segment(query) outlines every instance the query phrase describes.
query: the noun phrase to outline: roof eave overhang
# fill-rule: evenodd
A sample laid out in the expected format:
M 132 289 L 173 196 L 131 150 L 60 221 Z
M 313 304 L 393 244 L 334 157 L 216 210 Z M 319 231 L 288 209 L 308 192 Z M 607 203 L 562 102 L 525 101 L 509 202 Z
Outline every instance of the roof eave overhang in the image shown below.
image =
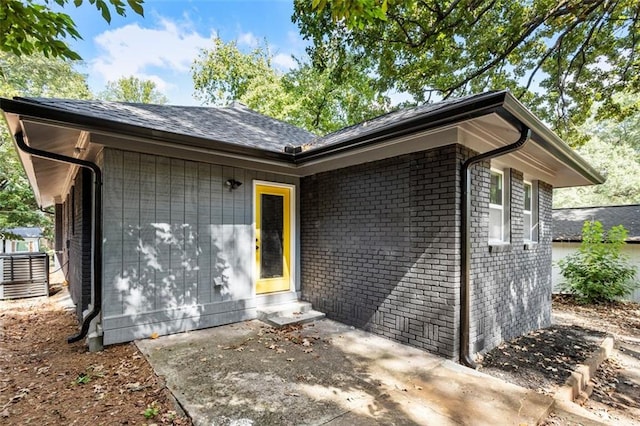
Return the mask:
M 532 130 L 532 138 L 535 143 L 565 164 L 576 171 L 592 184 L 604 184 L 605 178 L 592 167 L 560 138 L 536 117 L 514 97 L 508 93 L 504 100 L 503 110 L 515 118 L 518 122 Z
M 19 116 L 12 114 L 8 111 L 4 110 L 2 102 L 4 99 L 0 98 L 0 110 L 2 110 L 5 122 L 12 136 L 11 140 L 18 156 L 31 187 L 33 188 L 33 194 L 39 207 L 45 207 L 47 206 L 41 196 L 38 186 L 34 168 L 30 160 L 30 155 L 27 154 L 19 150 L 13 137 L 15 133 L 22 131 Z
M 525 126 L 533 131 L 532 141 L 584 178 L 583 184 L 597 184 L 605 182 L 603 177 L 579 156 L 507 91 L 500 91 L 479 96 L 467 101 L 456 103 L 406 120 L 402 120 L 342 142 L 296 153 L 278 152 L 243 146 L 225 142 L 155 130 L 124 123 L 69 112 L 19 99 L 0 99 L 0 109 L 16 115 L 20 120 L 33 121 L 62 126 L 72 126 L 78 129 L 106 135 L 120 135 L 134 139 L 142 139 L 164 144 L 171 143 L 188 148 L 195 148 L 225 155 L 243 157 L 261 163 L 268 162 L 286 167 L 296 174 L 295 170 L 301 167 L 300 173 L 308 164 L 330 161 L 337 156 L 348 154 L 352 155 L 364 149 L 374 148 L 378 144 L 417 133 L 442 128 L 490 114 L 498 114 L 518 130 Z
M 582 243 L 582 239 L 578 238 L 552 238 L 552 242 L 555 243 Z M 634 245 L 639 244 L 640 246 L 640 239 L 628 239 L 624 241 L 626 242 L 624 243 Z
M 295 154 L 295 164 L 303 164 L 324 157 L 334 155 L 348 151 L 364 148 L 390 139 L 402 137 L 413 133 L 427 131 L 468 120 L 499 111 L 508 92 L 502 91 L 484 95 L 467 102 L 463 102 L 446 107 L 401 121 L 343 142 L 305 151 Z
M 532 130 L 532 141 L 579 175 L 583 177 L 583 184 L 602 184 L 605 179 L 561 139 L 527 109 L 509 91 L 499 91 L 475 98 L 471 101 L 458 103 L 438 110 L 434 112 L 429 112 L 362 135 L 355 139 L 295 154 L 295 163 L 300 166 L 304 165 L 310 162 L 364 148 L 392 139 L 451 125 L 494 113 L 503 118 L 517 129 L 528 128 Z
M 142 139 L 170 142 L 191 147 L 202 148 L 229 154 L 256 157 L 273 161 L 291 161 L 291 154 L 249 147 L 226 142 L 168 132 L 151 129 L 112 120 L 68 112 L 18 99 L 8 99 L 0 98 L 0 108 L 7 113 L 16 114 L 22 120 L 31 120 L 39 123 L 73 127 L 82 130 L 110 135 L 119 134 Z

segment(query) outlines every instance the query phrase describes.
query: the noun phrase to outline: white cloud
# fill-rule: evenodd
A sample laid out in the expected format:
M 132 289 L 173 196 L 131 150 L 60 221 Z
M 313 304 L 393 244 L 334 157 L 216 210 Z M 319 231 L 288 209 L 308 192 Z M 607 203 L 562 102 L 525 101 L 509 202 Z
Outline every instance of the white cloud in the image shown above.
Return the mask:
M 169 90 L 175 88 L 174 84 L 168 82 L 161 77 L 157 75 L 151 74 L 146 74 L 139 74 L 133 75 L 142 80 L 147 80 L 151 81 L 155 84 L 157 89 L 161 92 L 165 93 Z
M 167 87 L 166 80 L 159 76 L 161 69 L 169 72 L 188 73 L 191 64 L 198 54 L 200 48 L 206 48 L 210 43 L 210 37 L 204 37 L 195 31 L 185 27 L 178 26 L 175 22 L 161 18 L 159 28 L 141 28 L 137 23 L 106 31 L 93 39 L 100 50 L 99 56 L 90 62 L 91 71 L 103 77 L 105 81 L 112 81 L 131 75 L 152 77 L 159 87 Z
M 303 59 L 303 63 L 306 56 L 305 49 L 308 44 L 297 32 L 288 30 L 284 44 L 269 44 L 269 52 L 276 52 L 272 59 L 272 63 L 274 67 L 284 72 L 297 68 L 298 64 L 294 58 Z
M 259 40 L 253 33 L 249 32 L 247 33 L 242 33 L 238 36 L 237 41 L 238 45 L 243 46 L 247 46 L 251 48 L 256 48 L 259 44 Z
M 289 70 L 297 67 L 297 63 L 293 58 L 291 54 L 277 53 L 272 59 L 272 63 L 278 68 L 284 71 L 288 71 Z
M 287 39 L 288 47 L 293 50 L 299 51 L 303 51 L 309 44 L 309 42 L 304 40 L 298 32 L 294 31 L 287 31 Z

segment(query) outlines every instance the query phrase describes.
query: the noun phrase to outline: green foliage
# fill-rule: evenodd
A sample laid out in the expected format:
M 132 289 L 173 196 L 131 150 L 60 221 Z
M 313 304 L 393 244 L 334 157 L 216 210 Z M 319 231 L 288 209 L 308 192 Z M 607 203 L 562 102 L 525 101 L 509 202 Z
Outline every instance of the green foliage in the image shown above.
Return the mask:
M 368 23 L 378 20 L 387 21 L 387 15 L 388 5 L 395 3 L 393 0 L 313 0 L 311 6 L 314 11 L 321 12 L 326 8 L 330 10 L 333 21 L 343 20 L 348 23 L 351 28 L 362 28 Z
M 59 57 L 74 60 L 81 59 L 79 55 L 71 49 L 64 40 L 68 38 L 76 40 L 81 38 L 73 21 L 70 16 L 64 13 L 54 11 L 51 6 L 56 5 L 62 7 L 67 6 L 72 0 L 45 0 L 41 1 L 29 0 L 1 0 L 0 5 L 0 51 L 12 53 L 16 55 L 29 55 L 40 53 L 47 57 Z M 97 9 L 105 20 L 110 23 L 113 10 L 117 15 L 126 16 L 127 7 L 122 0 L 89 0 Z M 127 6 L 136 13 L 143 16 L 143 0 L 126 0 Z M 77 7 L 83 5 L 83 0 L 73 0 L 73 4 Z
M 76 379 L 75 382 L 75 384 L 88 384 L 91 380 L 91 379 L 90 375 L 84 373 L 80 373 Z
M 104 367 L 103 365 L 91 365 L 87 367 L 86 372 L 80 372 L 74 382 L 75 384 L 82 385 L 90 383 L 94 379 L 101 378 L 105 376 Z
M 146 407 L 146 408 L 143 412 L 143 414 L 146 419 L 150 419 L 155 417 L 159 414 L 160 410 L 156 402 L 154 401 Z
M 99 98 L 108 101 L 113 101 L 154 104 L 166 104 L 168 100 L 157 88 L 153 81 L 140 79 L 133 76 L 128 77 L 124 77 L 114 82 L 108 82 L 105 91 L 99 94 Z
M 598 120 L 594 116 L 578 129 L 587 141 L 581 146 L 576 149 L 578 153 L 606 178 L 605 183 L 600 185 L 570 188 L 556 189 L 553 196 L 554 207 L 578 207 L 627 204 L 640 204 L 640 135 L 640 111 L 619 122 L 611 119 Z M 619 99 L 620 110 L 630 110 L 640 103 L 640 96 L 624 96 Z
M 28 97 L 52 97 L 82 99 L 87 99 L 92 97 L 86 80 L 86 76 L 74 70 L 75 62 L 61 59 L 48 58 L 41 54 L 36 54 L 29 56 L 21 56 L 8 53 L 0 52 L 0 96 L 5 97 L 23 96 Z
M 581 302 L 589 303 L 612 302 L 631 293 L 634 289 L 638 287 L 638 283 L 633 280 L 636 274 L 635 267 L 628 265 L 628 258 L 621 251 L 627 236 L 627 231 L 622 225 L 614 226 L 605 234 L 601 223 L 597 221 L 585 221 L 582 232 L 582 242 L 578 251 L 558 261 L 561 272 L 566 281 L 561 287 L 562 291 L 567 291 L 576 295 Z
M 313 58 L 337 37 L 342 41 L 335 45 L 346 51 L 365 52 L 372 65 L 370 73 L 378 76 L 383 89 L 410 93 L 418 103 L 488 90 L 508 88 L 565 138 L 573 135 L 577 126 L 589 117 L 593 105 L 598 105 L 599 117 L 624 117 L 613 101 L 614 95 L 623 91 L 637 93 L 640 89 L 639 35 L 640 31 L 640 3 L 636 0 L 609 1 L 605 0 L 582 1 L 534 0 L 525 2 L 514 0 L 459 0 L 453 1 L 431 0 L 401 0 L 385 3 L 379 0 L 329 0 L 315 1 L 295 0 L 294 21 L 299 25 L 302 35 L 314 43 L 308 50 Z
M 191 68 L 197 97 L 207 103 L 218 105 L 227 105 L 236 100 L 259 112 L 320 134 L 324 134 L 367 119 L 388 111 L 390 102 L 377 88 L 376 80 L 367 74 L 366 62 L 362 57 L 332 49 L 326 49 L 322 55 L 318 55 L 314 64 L 298 62 L 297 67 L 285 73 L 277 71 L 272 65 L 272 57 L 265 45 L 246 53 L 240 51 L 234 42 L 226 43 L 219 39 L 214 39 L 214 46 L 201 52 Z
M 0 213 L 0 231 L 21 226 L 45 228 L 45 236 L 51 236 L 51 216 L 39 210 L 31 188 L 16 154 L 13 146 L 5 129 L 0 132 Z
M 271 65 L 271 57 L 265 47 L 260 46 L 247 53 L 241 52 L 235 42 L 226 43 L 219 38 L 214 38 L 212 48 L 202 50 L 192 66 L 192 74 L 197 97 L 206 103 L 220 106 L 229 105 L 232 101 L 244 99 L 250 94 L 263 86 L 274 91 L 273 97 L 280 97 L 284 95 L 278 92 L 282 75 L 276 72 Z
M 38 97 L 39 96 L 87 99 L 91 97 L 85 76 L 75 71 L 72 62 L 59 59 L 47 58 L 40 54 L 29 56 L 18 56 L 0 51 L 0 97 L 8 98 L 18 96 Z M 23 226 L 43 227 L 45 236 L 51 236 L 52 226 L 52 214 L 46 214 L 38 209 L 38 205 L 13 145 L 13 139 L 5 125 L 0 125 L 0 231 L 4 229 Z

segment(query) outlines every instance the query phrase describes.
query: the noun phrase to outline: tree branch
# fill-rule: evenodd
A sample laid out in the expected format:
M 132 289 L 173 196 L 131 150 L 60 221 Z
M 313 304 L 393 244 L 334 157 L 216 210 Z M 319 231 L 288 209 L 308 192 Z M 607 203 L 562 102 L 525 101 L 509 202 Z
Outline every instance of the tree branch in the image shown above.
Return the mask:
M 463 86 L 468 82 L 483 74 L 495 66 L 502 61 L 519 46 L 544 23 L 548 21 L 552 17 L 563 16 L 561 15 L 557 15 L 559 10 L 563 10 L 568 11 L 573 9 L 561 9 L 569 2 L 566 0 L 562 3 L 558 4 L 556 8 L 552 10 L 544 16 L 533 19 L 527 24 L 525 26 L 526 30 L 495 58 L 462 79 L 462 80 L 446 89 L 445 90 L 451 93 Z M 598 4 L 602 3 L 602 0 L 595 0 L 592 2 L 587 1 L 586 4 L 593 3 Z
M 598 15 L 594 23 L 590 29 L 585 39 L 574 56 L 573 57 L 566 68 L 564 78 L 566 80 L 570 71 L 573 67 L 576 60 L 580 55 L 581 61 L 575 73 L 572 86 L 575 90 L 577 79 L 581 74 L 585 64 L 586 64 L 586 55 L 585 50 L 590 42 L 596 30 L 601 26 L 606 15 L 611 12 L 611 6 L 615 5 L 616 2 L 608 4 L 610 5 L 605 7 L 603 13 Z M 593 13 L 596 9 L 588 11 L 589 15 Z

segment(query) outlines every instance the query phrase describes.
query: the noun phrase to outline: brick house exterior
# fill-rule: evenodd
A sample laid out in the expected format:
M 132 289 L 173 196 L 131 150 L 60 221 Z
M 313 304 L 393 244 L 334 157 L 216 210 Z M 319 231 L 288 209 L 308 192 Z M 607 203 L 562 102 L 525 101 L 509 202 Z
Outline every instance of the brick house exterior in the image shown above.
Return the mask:
M 454 359 L 458 356 L 460 268 L 460 164 L 472 154 L 459 144 L 327 172 L 302 179 L 302 295 L 330 317 L 380 335 Z M 542 226 L 540 243 L 525 248 L 522 232 L 523 175 L 515 169 L 511 171 L 511 243 L 507 250 L 492 253 L 486 239 L 488 215 L 489 162 L 475 167 L 474 196 L 472 274 L 472 313 L 471 330 L 474 353 L 489 350 L 501 342 L 532 330 L 550 325 L 551 301 L 550 260 L 551 210 L 552 186 L 539 183 L 539 215 Z M 513 276 L 520 278 L 513 284 Z
M 41 205 L 56 205 L 56 226 L 73 298 L 81 314 L 87 307 L 94 289 L 96 303 L 80 330 L 107 344 L 254 319 L 259 308 L 304 299 L 331 318 L 452 359 L 489 350 L 504 340 L 549 324 L 551 288 L 551 203 L 553 187 L 599 183 L 603 179 L 505 90 L 394 112 L 322 137 L 269 118 L 236 104 L 226 108 L 203 108 L 42 99 L 0 99 L 17 149 Z M 463 192 L 463 163 L 481 153 L 494 155 L 472 166 L 470 194 Z M 85 167 L 101 169 L 101 206 L 96 199 L 95 177 Z M 464 252 L 470 255 L 469 280 L 463 272 Z M 469 223 L 469 252 L 463 239 L 463 223 Z M 468 219 L 462 206 L 468 195 L 472 203 Z M 499 229 L 501 240 L 491 239 L 489 230 Z M 470 288 L 469 303 L 462 295 L 462 288 Z M 462 344 L 464 332 L 469 336 L 469 348 Z
M 506 251 L 492 252 L 485 239 L 476 237 L 473 243 L 472 260 L 472 301 L 471 342 L 475 342 L 471 352 L 483 352 L 493 348 L 502 342 L 539 328 L 549 326 L 551 322 L 551 229 L 552 187 L 544 182 L 538 181 L 539 218 L 540 230 L 538 242 L 532 245 L 525 244 L 523 240 L 522 222 L 523 198 L 523 178 L 521 172 L 511 169 L 511 243 Z M 484 164 L 477 172 L 475 181 L 476 192 L 474 204 L 479 207 L 472 229 L 473 234 L 481 236 L 487 227 L 488 217 L 487 208 L 489 172 L 489 164 Z
M 76 306 L 76 316 L 81 319 L 84 311 L 89 307 L 91 296 L 91 238 L 92 230 L 91 211 L 91 174 L 86 170 L 80 169 L 73 179 L 73 185 L 69 194 L 56 210 L 59 214 L 55 220 L 60 223 L 59 227 L 62 231 L 61 236 L 62 246 L 56 249 L 68 283 L 70 295 Z
M 414 153 L 302 178 L 301 186 L 302 200 L 301 250 L 303 297 L 330 317 L 392 339 L 452 358 L 456 356 L 457 307 L 459 303 L 459 244 L 456 225 L 460 221 L 457 197 L 459 192 L 456 175 L 457 147 L 453 145 L 433 150 Z

